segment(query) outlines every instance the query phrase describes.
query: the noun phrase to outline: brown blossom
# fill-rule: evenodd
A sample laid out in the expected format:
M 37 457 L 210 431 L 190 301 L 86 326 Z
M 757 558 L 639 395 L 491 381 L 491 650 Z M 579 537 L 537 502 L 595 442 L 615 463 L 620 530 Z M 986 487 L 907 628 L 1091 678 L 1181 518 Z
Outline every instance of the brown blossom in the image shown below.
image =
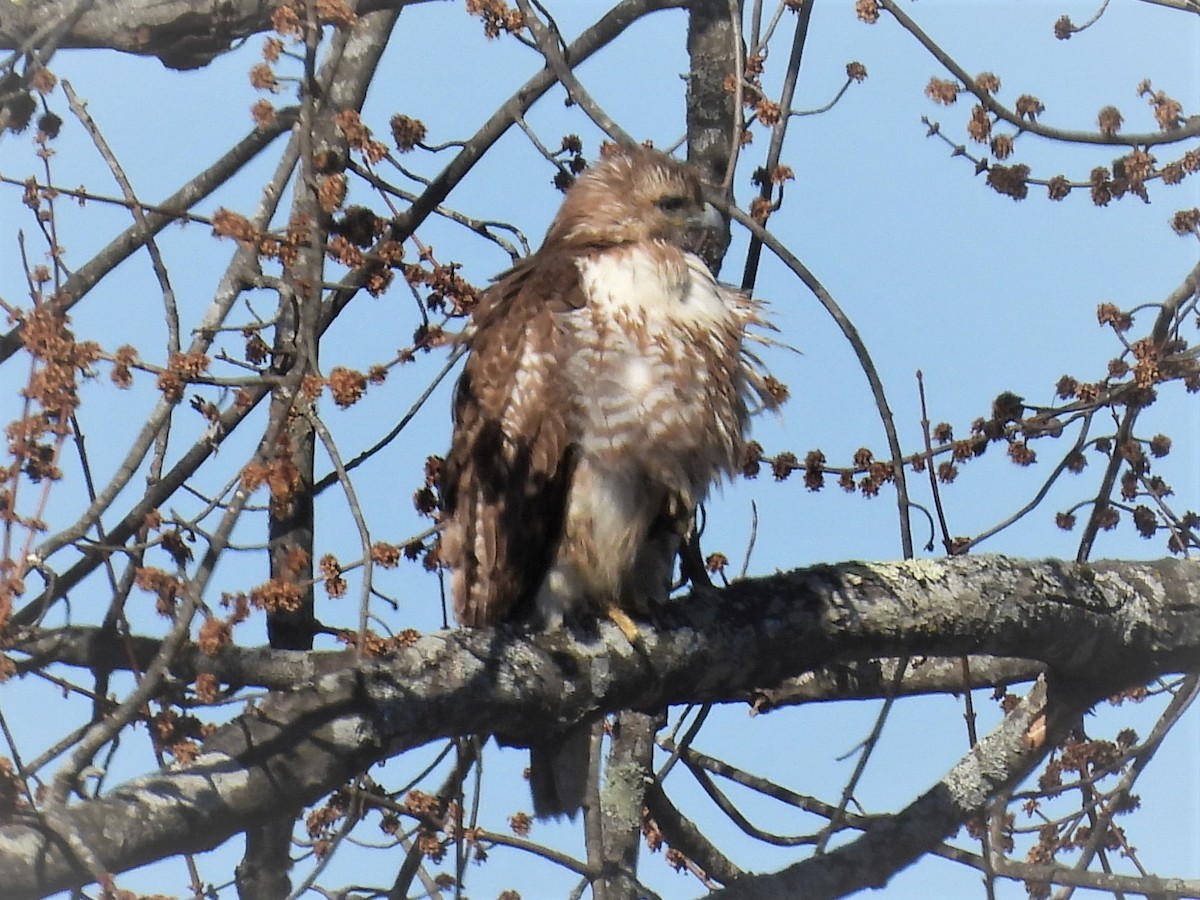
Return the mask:
M 518 10 L 509 8 L 503 0 L 467 0 L 466 4 L 467 12 L 482 19 L 486 36 L 490 39 L 496 38 L 503 32 L 518 34 L 525 28 L 524 15 Z
M 341 577 L 342 569 L 336 558 L 333 554 L 326 554 L 319 560 L 319 568 L 325 589 L 329 597 L 337 599 L 345 596 L 347 585 L 345 579 Z
M 1162 167 L 1161 172 L 1161 177 L 1164 185 L 1175 185 L 1181 182 L 1185 176 L 1185 174 L 1182 164 L 1178 161 L 1174 161 Z
M 232 629 L 230 623 L 211 615 L 205 619 L 200 628 L 197 639 L 197 646 L 203 654 L 211 656 L 216 654 L 232 643 Z
M 315 4 L 318 20 L 323 24 L 331 24 L 341 28 L 349 28 L 357 22 L 357 15 L 352 8 L 343 0 L 316 0 Z
M 196 676 L 193 685 L 193 690 L 198 700 L 203 703 L 215 703 L 219 696 L 220 683 L 215 674 L 209 673 L 201 673 Z
M 1118 510 L 1108 505 L 1097 511 L 1096 517 L 1099 524 L 1103 530 L 1110 531 L 1116 528 L 1120 520 L 1120 514 Z
M 385 568 L 395 568 L 398 564 L 401 554 L 401 548 L 393 544 L 382 542 L 375 542 L 371 548 L 371 559 L 377 564 Z
M 806 488 L 811 491 L 819 491 L 824 485 L 824 469 L 826 462 L 826 457 L 822 451 L 816 449 L 808 452 L 805 457 L 804 464 L 804 483 Z
M 1059 201 L 1065 198 L 1069 195 L 1071 188 L 1069 180 L 1063 175 L 1059 174 L 1052 177 L 1047 184 L 1049 200 Z
M 318 200 L 321 210 L 327 213 L 332 213 L 339 209 L 345 201 L 347 190 L 347 179 L 344 173 L 335 173 L 320 178 L 318 186 Z
M 39 65 L 34 72 L 30 80 L 30 86 L 39 93 L 45 95 L 51 93 L 54 89 L 57 83 L 57 78 L 49 69 Z
M 782 111 L 779 104 L 765 98 L 761 98 L 755 105 L 755 110 L 759 123 L 770 126 L 779 122 L 782 115 Z
M 990 146 L 991 151 L 995 158 L 999 160 L 1007 159 L 1012 154 L 1014 146 L 1014 141 L 1012 135 L 1008 134 L 1000 134 L 995 136 L 991 139 Z
M 365 274 L 365 280 L 364 285 L 369 294 L 374 297 L 380 297 L 392 283 L 394 274 L 391 269 L 384 268 L 382 264 L 368 264 Z
M 302 377 L 299 393 L 301 397 L 310 402 L 315 401 L 321 394 L 325 387 L 325 382 L 318 376 L 314 374 L 309 374 Z
M 1113 187 L 1110 173 L 1107 167 L 1100 166 L 1092 169 L 1089 178 L 1093 203 L 1098 206 L 1106 206 L 1111 200 L 1113 196 Z
M 856 0 L 855 7 L 856 16 L 861 21 L 867 24 L 875 24 L 879 18 L 879 7 L 878 0 Z
M 336 235 L 329 239 L 326 250 L 329 257 L 347 268 L 354 268 L 363 264 L 364 255 L 360 249 L 356 247 L 344 236 Z
M 1139 84 L 1139 95 L 1144 96 L 1153 109 L 1155 118 L 1161 129 L 1165 131 L 1177 130 L 1181 127 L 1182 111 L 1182 104 L 1161 91 L 1152 91 L 1149 79 Z
M 1014 463 L 1021 466 L 1028 466 L 1032 464 L 1036 461 L 1036 453 L 1023 441 L 1014 441 L 1009 444 L 1008 454 Z
M 970 137 L 978 143 L 987 143 L 990 139 L 992 123 L 991 118 L 984 106 L 978 104 L 973 107 L 970 119 L 967 125 L 967 130 Z
M 948 106 L 956 102 L 960 88 L 957 82 L 932 77 L 926 87 L 924 93 L 936 103 Z
M 201 353 L 177 353 L 172 354 L 166 370 L 159 374 L 157 381 L 157 387 L 169 402 L 176 403 L 182 399 L 186 385 L 208 368 L 209 358 Z
M 1045 108 L 1038 98 L 1028 94 L 1024 94 L 1018 97 L 1015 106 L 1015 111 L 1019 117 L 1035 121 Z
M 250 82 L 252 87 L 256 89 L 276 93 L 280 90 L 280 86 L 273 70 L 269 64 L 264 62 L 254 65 L 250 70 Z
M 532 821 L 529 815 L 523 812 L 519 812 L 509 817 L 508 821 L 510 830 L 515 834 L 519 836 L 524 837 L 530 833 L 532 825 Z
M 772 472 L 776 481 L 781 481 L 786 480 L 795 469 L 800 467 L 799 462 L 795 454 L 789 451 L 784 451 L 776 455 L 772 463 Z
M 213 215 L 212 219 L 213 235 L 220 237 L 229 237 L 233 238 L 241 243 L 255 245 L 258 241 L 260 236 L 258 231 L 246 217 L 221 207 Z
M 251 115 L 256 127 L 261 130 L 269 129 L 275 122 L 277 115 L 277 111 L 273 104 L 268 100 L 264 98 L 260 98 L 251 106 Z
M 1140 505 L 1133 510 L 1133 524 L 1142 538 L 1151 539 L 1158 530 L 1158 518 L 1150 506 Z
M 393 139 L 397 148 L 400 152 L 409 152 L 426 140 L 427 127 L 420 120 L 401 114 L 391 116 L 390 125 Z
M 1109 325 L 1117 332 L 1124 332 L 1132 327 L 1133 319 L 1130 314 L 1121 310 L 1112 303 L 1107 302 L 1097 305 L 1097 318 L 1100 326 Z
M 1116 107 L 1110 105 L 1102 108 L 1099 112 L 1097 122 L 1101 134 L 1108 136 L 1113 136 L 1119 131 L 1123 122 L 1123 117 Z
M 335 121 L 350 147 L 362 153 L 370 162 L 375 163 L 382 159 L 388 154 L 385 146 L 372 138 L 371 130 L 363 123 L 357 111 L 350 109 L 343 109 L 336 114 Z
M 1000 77 L 989 71 L 985 71 L 976 76 L 975 81 L 976 85 L 984 91 L 993 94 L 997 93 L 1000 89 L 1001 85 Z
M 285 2 L 276 7 L 272 12 L 271 17 L 272 27 L 275 32 L 282 36 L 297 39 L 303 35 L 303 24 L 297 8 L 291 4 Z
M 1153 436 L 1148 443 L 1151 454 L 1156 458 L 1161 458 L 1167 456 L 1170 452 L 1172 444 L 1171 437 L 1160 433 Z
M 172 612 L 177 598 L 182 590 L 182 584 L 179 579 L 160 569 L 152 567 L 141 567 L 136 570 L 135 577 L 135 583 L 139 589 L 157 595 L 156 610 L 160 616 L 169 616 Z
M 1017 201 L 1027 198 L 1028 193 L 1028 178 L 1030 171 L 1028 165 L 1020 164 L 1009 166 L 994 164 L 988 168 L 987 179 L 987 184 L 998 193 L 1008 196 Z
M 113 383 L 120 388 L 127 389 L 132 386 L 133 380 L 131 368 L 138 362 L 138 351 L 130 345 L 124 345 L 115 350 L 111 378 Z
M 1190 233 L 1200 236 L 1200 207 L 1177 211 L 1171 219 L 1172 230 L 1178 235 L 1182 236 Z
M 272 579 L 267 582 L 252 589 L 249 593 L 249 599 L 256 607 L 269 613 L 282 612 L 297 612 L 303 603 L 304 595 L 303 589 L 296 583 L 279 579 Z
M 756 478 L 760 470 L 763 456 L 763 447 L 756 441 L 751 440 L 746 443 L 743 453 L 743 458 L 741 462 L 741 472 L 744 477 L 750 479 Z

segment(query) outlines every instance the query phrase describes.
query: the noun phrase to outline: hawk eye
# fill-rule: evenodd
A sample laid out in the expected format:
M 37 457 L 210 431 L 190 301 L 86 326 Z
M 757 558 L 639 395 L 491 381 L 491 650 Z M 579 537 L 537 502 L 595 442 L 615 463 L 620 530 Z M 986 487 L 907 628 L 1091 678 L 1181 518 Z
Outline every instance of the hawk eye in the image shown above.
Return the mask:
M 689 206 L 691 202 L 688 198 L 680 196 L 665 196 L 656 201 L 656 205 L 663 211 L 667 213 L 679 213 Z

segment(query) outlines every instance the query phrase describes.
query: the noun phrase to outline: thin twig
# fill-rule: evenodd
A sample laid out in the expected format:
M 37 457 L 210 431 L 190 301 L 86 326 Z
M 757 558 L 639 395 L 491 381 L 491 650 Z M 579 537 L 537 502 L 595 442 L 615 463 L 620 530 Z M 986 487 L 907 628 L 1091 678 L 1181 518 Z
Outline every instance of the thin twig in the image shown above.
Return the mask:
M 913 542 L 908 512 L 909 502 L 904 463 L 897 430 L 881 379 L 866 346 L 856 328 L 830 294 L 808 268 L 770 232 L 746 213 L 715 196 L 708 199 L 746 228 L 780 259 L 810 290 L 833 319 L 851 346 L 868 381 L 886 434 L 896 487 L 902 550 L 905 559 L 913 556 Z

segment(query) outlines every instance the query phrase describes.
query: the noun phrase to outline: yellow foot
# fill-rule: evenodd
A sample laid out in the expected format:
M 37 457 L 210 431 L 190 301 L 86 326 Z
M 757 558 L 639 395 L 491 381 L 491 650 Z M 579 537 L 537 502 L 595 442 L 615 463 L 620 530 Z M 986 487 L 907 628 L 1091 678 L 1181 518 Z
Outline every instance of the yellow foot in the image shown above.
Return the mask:
M 607 616 L 622 632 L 631 643 L 637 643 L 639 636 L 639 632 L 636 623 L 621 609 L 614 605 L 607 608 Z

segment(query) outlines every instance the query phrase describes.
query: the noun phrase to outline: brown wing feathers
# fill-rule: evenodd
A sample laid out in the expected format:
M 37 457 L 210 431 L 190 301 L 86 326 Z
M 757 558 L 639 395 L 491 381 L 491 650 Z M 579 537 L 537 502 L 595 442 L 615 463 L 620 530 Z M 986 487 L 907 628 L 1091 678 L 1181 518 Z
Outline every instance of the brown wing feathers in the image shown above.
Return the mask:
M 446 525 L 442 540 L 442 557 L 453 570 L 456 619 L 463 625 L 482 628 L 521 614 L 547 569 L 561 531 L 571 467 L 571 404 L 559 372 L 564 353 L 554 316 L 583 299 L 578 292 L 578 273 L 569 259 L 548 263 L 537 254 L 515 267 L 484 295 L 476 315 L 470 353 L 457 388 L 454 408 L 455 428 L 444 480 L 443 502 Z

